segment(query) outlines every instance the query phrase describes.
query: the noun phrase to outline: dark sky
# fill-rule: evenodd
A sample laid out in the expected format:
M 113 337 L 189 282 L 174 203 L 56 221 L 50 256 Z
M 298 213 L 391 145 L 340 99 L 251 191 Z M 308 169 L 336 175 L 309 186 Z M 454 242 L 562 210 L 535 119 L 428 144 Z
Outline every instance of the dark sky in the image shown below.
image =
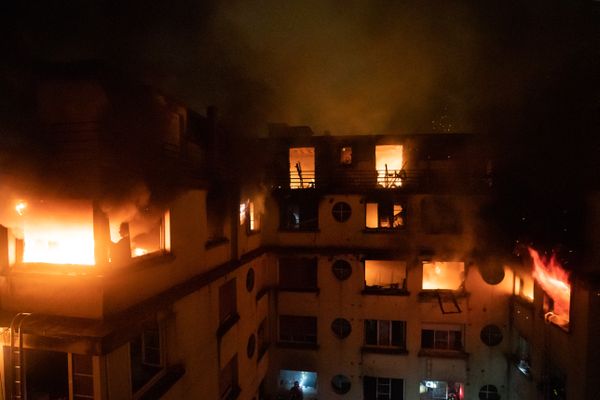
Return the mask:
M 318 133 L 348 134 L 363 133 L 475 132 L 489 135 L 496 153 L 502 199 L 521 197 L 507 208 L 511 215 L 536 208 L 540 202 L 553 203 L 553 212 L 561 213 L 562 205 L 580 199 L 582 189 L 598 183 L 600 92 L 600 2 L 592 0 L 571 1 L 363 1 L 341 0 L 290 1 L 88 1 L 57 0 L 51 1 L 4 1 L 0 7 L 0 52 L 0 104 L 6 114 L 15 108 L 32 66 L 42 62 L 63 62 L 97 59 L 168 92 L 201 112 L 208 105 L 216 105 L 227 124 L 251 134 L 265 133 L 267 121 L 311 126 Z

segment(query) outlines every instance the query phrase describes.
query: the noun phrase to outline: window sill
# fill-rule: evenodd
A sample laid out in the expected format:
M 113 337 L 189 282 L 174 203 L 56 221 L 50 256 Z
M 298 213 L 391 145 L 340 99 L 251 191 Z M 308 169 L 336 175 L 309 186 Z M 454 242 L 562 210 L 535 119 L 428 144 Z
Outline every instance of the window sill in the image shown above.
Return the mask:
M 279 228 L 278 232 L 285 233 L 316 233 L 320 232 L 320 228 L 300 228 L 296 229 L 290 228 Z
M 361 293 L 364 295 L 369 295 L 390 296 L 409 296 L 410 292 L 405 289 L 400 288 L 368 287 L 362 290 Z
M 428 349 L 421 349 L 418 353 L 418 357 L 432 357 L 437 358 L 458 359 L 468 359 L 469 354 L 461 350 L 450 350 Z
M 265 287 L 263 288 L 257 292 L 256 297 L 256 302 L 257 302 L 265 296 L 270 290 L 270 288 L 269 287 Z
M 401 232 L 405 230 L 405 228 L 404 227 L 401 227 L 397 228 L 366 228 L 361 232 L 370 234 L 373 233 L 392 233 Z
M 239 321 L 240 317 L 238 313 L 236 311 L 236 313 L 232 315 L 220 324 L 220 325 L 216 332 L 217 338 L 221 338 L 222 337 Z
M 313 350 L 318 350 L 320 346 L 318 344 L 314 343 L 289 342 L 277 342 L 277 347 L 282 348 L 292 349 Z
M 150 387 L 142 394 L 135 399 L 142 400 L 150 400 L 159 398 L 163 396 L 185 373 L 185 368 L 182 364 L 178 364 L 167 368 L 164 374 Z
M 470 297 L 470 293 L 464 290 L 435 289 L 422 289 L 418 294 L 419 301 L 438 300 L 440 295 L 445 293 L 452 294 L 455 299 Z
M 248 237 L 253 236 L 259 235 L 261 232 L 261 230 L 248 230 L 247 229 L 246 234 Z
M 398 355 L 408 355 L 408 351 L 404 348 L 396 347 L 383 347 L 371 346 L 367 345 L 361 347 L 361 352 L 364 353 L 385 354 Z
M 218 238 L 207 240 L 205 244 L 205 249 L 211 249 L 227 243 L 229 243 L 229 239 L 225 237 L 221 237 L 223 238 Z
M 278 290 L 279 292 L 283 292 L 304 293 L 313 293 L 317 295 L 321 294 L 320 293 L 320 289 L 318 288 L 289 288 L 279 287 Z

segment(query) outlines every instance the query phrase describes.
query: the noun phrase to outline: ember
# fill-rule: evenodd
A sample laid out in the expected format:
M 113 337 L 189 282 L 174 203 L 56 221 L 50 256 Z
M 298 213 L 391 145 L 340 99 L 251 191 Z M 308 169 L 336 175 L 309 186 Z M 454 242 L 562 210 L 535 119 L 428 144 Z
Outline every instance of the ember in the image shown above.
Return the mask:
M 549 309 L 546 315 L 547 319 L 561 326 L 567 326 L 569 322 L 570 300 L 570 294 L 571 288 L 569 282 L 569 274 L 561 266 L 553 254 L 548 261 L 540 256 L 538 252 L 529 246 L 528 249 L 529 253 L 533 261 L 533 276 L 535 280 L 541 287 L 548 297 L 552 299 L 553 305 L 552 309 Z

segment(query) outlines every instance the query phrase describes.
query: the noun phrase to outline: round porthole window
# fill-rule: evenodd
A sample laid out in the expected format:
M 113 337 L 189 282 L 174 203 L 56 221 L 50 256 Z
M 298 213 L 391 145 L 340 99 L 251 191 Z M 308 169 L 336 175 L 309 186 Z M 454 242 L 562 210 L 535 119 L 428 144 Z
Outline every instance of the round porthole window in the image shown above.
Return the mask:
M 252 358 L 254 354 L 256 345 L 256 339 L 254 334 L 251 334 L 248 340 L 247 347 L 247 354 L 248 358 Z
M 350 390 L 351 386 L 351 382 L 349 378 L 347 376 L 343 375 L 336 375 L 332 378 L 331 383 L 332 387 L 335 393 L 340 394 L 345 394 Z
M 350 322 L 346 319 L 342 318 L 337 318 L 333 320 L 331 325 L 331 329 L 336 336 L 341 339 L 348 337 L 352 330 Z
M 350 263 L 344 260 L 336 260 L 332 265 L 332 271 L 336 278 L 342 281 L 348 279 L 352 273 L 352 269 Z
M 255 281 L 255 273 L 253 268 L 250 268 L 247 273 L 246 278 L 246 289 L 250 292 L 253 290 Z
M 500 264 L 489 263 L 489 264 L 480 266 L 479 271 L 482 277 L 485 282 L 491 285 L 496 285 L 502 282 L 505 276 L 504 267 Z
M 339 222 L 344 222 L 348 220 L 350 218 L 351 214 L 351 208 L 349 204 L 345 202 L 337 202 L 333 205 L 332 210 L 332 214 L 335 220 Z
M 480 389 L 479 394 L 479 399 L 482 400 L 500 400 L 500 396 L 497 389 L 494 385 L 485 385 Z
M 503 336 L 500 328 L 495 325 L 491 324 L 486 326 L 481 330 L 480 335 L 482 342 L 489 346 L 495 346 L 501 343 Z

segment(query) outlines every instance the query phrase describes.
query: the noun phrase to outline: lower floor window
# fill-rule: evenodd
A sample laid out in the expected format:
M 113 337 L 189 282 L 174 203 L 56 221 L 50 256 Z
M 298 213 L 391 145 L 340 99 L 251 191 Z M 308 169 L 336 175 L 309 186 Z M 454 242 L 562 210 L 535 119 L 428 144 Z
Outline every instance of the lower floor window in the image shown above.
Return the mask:
M 363 394 L 365 400 L 404 400 L 404 395 L 403 380 L 399 379 L 380 377 L 375 377 L 365 376 L 363 379 Z
M 441 381 L 425 380 L 420 382 L 420 395 L 419 400 L 464 400 L 464 385 L 461 383 L 449 381 Z

